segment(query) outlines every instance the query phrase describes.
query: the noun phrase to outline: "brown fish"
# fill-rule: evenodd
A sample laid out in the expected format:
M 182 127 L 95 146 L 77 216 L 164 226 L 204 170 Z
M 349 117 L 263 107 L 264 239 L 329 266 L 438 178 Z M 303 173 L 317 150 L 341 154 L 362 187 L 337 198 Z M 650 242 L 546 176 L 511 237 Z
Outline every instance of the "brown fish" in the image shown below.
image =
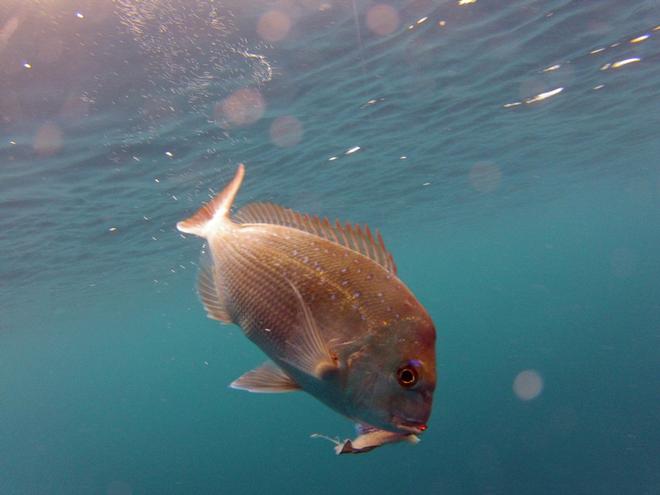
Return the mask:
M 346 452 L 366 451 L 385 443 L 406 440 L 424 431 L 430 414 L 435 383 L 435 330 L 432 320 L 415 297 L 396 275 L 396 267 L 379 234 L 373 235 L 368 227 L 334 223 L 267 203 L 252 203 L 242 208 L 231 218 L 230 209 L 244 177 L 244 166 L 240 164 L 234 178 L 223 191 L 191 217 L 177 224 L 178 230 L 205 238 L 208 244 L 208 252 L 199 275 L 198 289 L 209 318 L 239 325 L 247 336 L 273 360 L 239 377 L 230 386 L 253 392 L 284 392 L 302 389 L 335 410 L 362 425 L 364 433 L 354 441 L 362 448 L 344 444 Z

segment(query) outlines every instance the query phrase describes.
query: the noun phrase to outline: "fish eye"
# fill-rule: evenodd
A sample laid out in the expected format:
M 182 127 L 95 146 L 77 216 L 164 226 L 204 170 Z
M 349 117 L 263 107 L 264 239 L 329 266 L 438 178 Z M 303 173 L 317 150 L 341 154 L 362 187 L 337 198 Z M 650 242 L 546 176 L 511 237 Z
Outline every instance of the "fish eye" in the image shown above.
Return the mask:
M 409 388 L 413 386 L 417 383 L 418 379 L 418 374 L 417 370 L 413 367 L 409 366 L 405 366 L 398 369 L 397 374 L 397 378 L 400 385 L 405 388 Z

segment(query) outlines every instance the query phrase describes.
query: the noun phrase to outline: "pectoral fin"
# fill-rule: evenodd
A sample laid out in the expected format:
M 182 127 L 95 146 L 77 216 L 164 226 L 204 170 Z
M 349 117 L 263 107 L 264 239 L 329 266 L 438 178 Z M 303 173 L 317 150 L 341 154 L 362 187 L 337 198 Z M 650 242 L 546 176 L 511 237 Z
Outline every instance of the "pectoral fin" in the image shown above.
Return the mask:
M 322 380 L 330 378 L 338 369 L 338 361 L 335 355 L 331 352 L 318 327 L 311 311 L 296 287 L 289 281 L 291 287 L 299 304 L 302 326 L 299 340 L 290 343 L 293 351 L 284 360 L 293 366 L 310 375 Z
M 231 388 L 249 391 L 255 393 L 279 393 L 295 391 L 300 389 L 299 385 L 287 374 L 280 368 L 271 362 L 266 362 L 261 366 L 246 373 L 230 384 Z

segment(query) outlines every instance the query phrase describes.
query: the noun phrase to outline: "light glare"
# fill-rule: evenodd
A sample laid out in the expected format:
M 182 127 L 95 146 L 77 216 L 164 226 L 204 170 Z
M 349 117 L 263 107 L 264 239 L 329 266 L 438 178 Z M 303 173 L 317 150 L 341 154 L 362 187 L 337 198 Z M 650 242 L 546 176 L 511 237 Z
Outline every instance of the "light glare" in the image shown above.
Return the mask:
M 519 373 L 515 378 L 513 385 L 513 390 L 515 394 L 520 400 L 527 401 L 537 398 L 541 394 L 543 387 L 543 382 L 542 378 L 537 371 L 529 369 L 531 370 L 525 370 Z

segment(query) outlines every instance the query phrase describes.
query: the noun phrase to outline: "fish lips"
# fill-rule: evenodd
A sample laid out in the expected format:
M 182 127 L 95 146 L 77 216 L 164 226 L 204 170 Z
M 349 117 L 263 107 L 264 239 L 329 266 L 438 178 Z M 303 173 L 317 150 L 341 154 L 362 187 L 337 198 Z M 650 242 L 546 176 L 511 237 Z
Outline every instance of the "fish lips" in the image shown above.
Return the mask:
M 418 421 L 402 420 L 398 418 L 394 418 L 393 423 L 396 428 L 407 433 L 420 434 L 426 431 L 428 427 L 426 424 Z

